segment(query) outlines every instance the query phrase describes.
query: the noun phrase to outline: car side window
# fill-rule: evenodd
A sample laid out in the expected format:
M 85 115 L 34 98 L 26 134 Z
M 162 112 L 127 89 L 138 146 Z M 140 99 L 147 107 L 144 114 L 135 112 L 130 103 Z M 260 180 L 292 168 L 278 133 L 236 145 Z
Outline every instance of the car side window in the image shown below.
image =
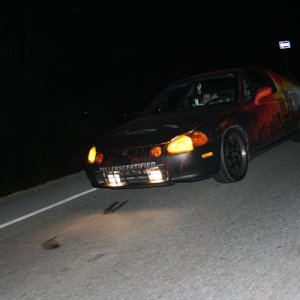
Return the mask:
M 245 102 L 251 102 L 252 98 L 254 98 L 251 91 L 250 86 L 251 85 L 248 79 L 246 78 L 248 77 L 243 77 L 243 81 L 242 79 L 243 85 L 243 93 Z
M 244 96 L 245 102 L 250 102 L 254 100 L 257 90 L 262 87 L 269 86 L 271 87 L 273 91 L 277 90 L 273 82 L 266 73 L 260 70 L 251 70 L 243 73 L 243 84 Z

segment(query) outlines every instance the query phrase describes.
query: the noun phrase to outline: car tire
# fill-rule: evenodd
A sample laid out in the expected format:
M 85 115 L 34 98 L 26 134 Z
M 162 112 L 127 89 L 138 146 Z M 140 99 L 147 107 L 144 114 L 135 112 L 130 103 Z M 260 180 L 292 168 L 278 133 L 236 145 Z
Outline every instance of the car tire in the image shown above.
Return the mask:
M 236 182 L 242 180 L 245 176 L 247 172 L 248 166 L 248 153 L 247 146 L 245 140 L 240 133 L 236 130 L 229 129 L 231 130 L 226 131 L 222 139 L 221 145 L 220 160 L 220 165 L 219 170 L 215 176 L 215 180 L 221 183 L 229 183 Z

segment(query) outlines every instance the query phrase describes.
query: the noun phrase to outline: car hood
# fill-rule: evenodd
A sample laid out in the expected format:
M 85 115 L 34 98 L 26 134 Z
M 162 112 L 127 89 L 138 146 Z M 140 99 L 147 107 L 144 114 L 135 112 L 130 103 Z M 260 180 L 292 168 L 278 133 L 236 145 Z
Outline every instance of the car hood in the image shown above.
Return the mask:
M 170 141 L 173 138 L 179 135 L 199 127 L 206 132 L 207 128 L 208 120 L 215 117 L 213 115 L 217 114 L 216 110 L 211 109 L 197 108 L 187 109 L 175 110 L 168 112 L 154 114 L 140 117 L 124 124 L 110 131 L 96 141 L 95 145 L 100 148 L 105 149 L 114 149 L 149 146 L 159 144 Z

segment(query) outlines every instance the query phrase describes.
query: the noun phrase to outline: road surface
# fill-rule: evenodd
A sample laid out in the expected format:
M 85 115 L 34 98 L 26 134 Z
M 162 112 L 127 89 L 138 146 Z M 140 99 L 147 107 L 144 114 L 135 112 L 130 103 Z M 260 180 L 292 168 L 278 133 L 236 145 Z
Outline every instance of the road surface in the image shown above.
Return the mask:
M 130 300 L 161 299 L 220 299 L 224 300 L 245 299 L 300 299 L 300 144 L 289 141 L 253 159 L 249 164 L 248 174 L 243 181 L 232 184 L 221 184 L 210 178 L 200 182 L 182 183 L 167 187 L 115 190 L 91 188 L 83 172 L 50 182 L 41 186 L 0 199 L 0 299 L 126 299 Z

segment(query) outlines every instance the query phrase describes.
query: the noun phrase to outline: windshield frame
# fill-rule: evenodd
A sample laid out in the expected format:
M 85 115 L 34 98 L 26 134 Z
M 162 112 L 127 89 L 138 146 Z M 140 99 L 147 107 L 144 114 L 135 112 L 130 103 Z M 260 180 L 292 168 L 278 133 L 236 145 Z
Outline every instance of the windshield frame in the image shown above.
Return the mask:
M 238 93 L 238 75 L 234 71 L 229 73 L 220 74 L 212 76 L 201 76 L 190 79 L 186 79 L 178 81 L 169 85 L 165 88 L 151 101 L 148 104 L 142 112 L 142 115 L 147 115 L 157 113 L 170 111 L 176 109 L 191 108 L 196 109 L 205 107 L 208 105 L 215 105 L 227 103 L 232 103 L 237 101 Z M 208 101 L 210 102 L 205 104 L 199 102 L 201 101 L 199 97 L 209 90 L 215 90 L 218 96 L 214 101 Z M 194 95 L 195 91 L 199 94 Z M 195 98 L 199 95 L 198 99 Z M 198 90 L 200 85 L 200 91 Z M 228 95 L 225 94 L 226 91 Z

